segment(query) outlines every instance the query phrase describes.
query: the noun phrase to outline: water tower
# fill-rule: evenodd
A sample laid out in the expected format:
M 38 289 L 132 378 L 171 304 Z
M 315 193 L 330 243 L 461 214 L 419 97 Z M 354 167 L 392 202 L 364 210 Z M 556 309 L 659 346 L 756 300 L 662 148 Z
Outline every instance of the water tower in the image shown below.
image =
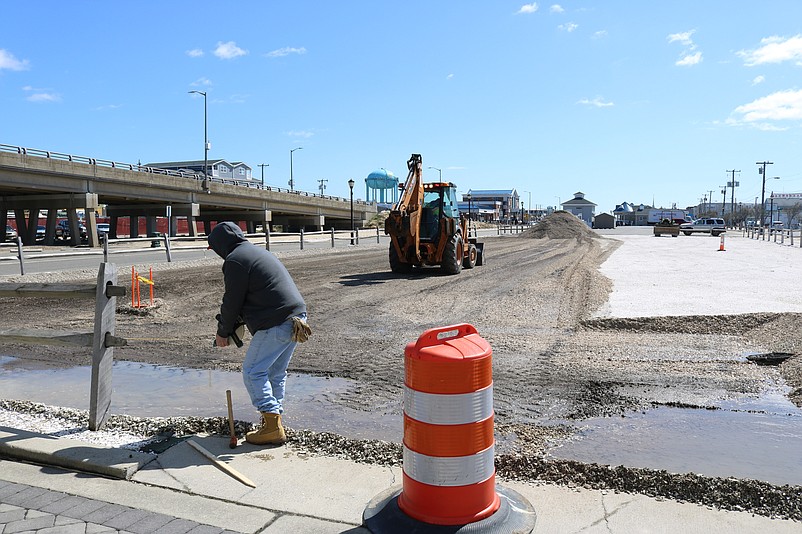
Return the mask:
M 378 170 L 371 172 L 366 179 L 366 196 L 368 202 L 376 202 L 380 204 L 396 203 L 398 195 L 398 178 L 395 177 L 392 172 L 382 168 Z M 391 194 L 386 194 L 387 189 L 391 191 Z

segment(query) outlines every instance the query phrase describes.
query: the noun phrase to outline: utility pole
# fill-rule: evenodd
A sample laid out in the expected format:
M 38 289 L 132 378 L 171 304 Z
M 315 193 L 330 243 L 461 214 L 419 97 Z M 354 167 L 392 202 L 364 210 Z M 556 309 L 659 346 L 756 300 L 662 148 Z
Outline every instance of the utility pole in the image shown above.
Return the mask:
M 765 207 L 765 192 L 766 170 L 766 166 L 774 163 L 772 162 L 765 161 L 761 162 L 756 162 L 757 165 L 762 165 L 759 168 L 759 173 L 762 177 L 762 194 L 761 192 L 760 225 L 762 226 L 764 225 Z
M 732 179 L 727 184 L 731 189 L 731 217 L 735 216 L 734 215 L 734 189 L 739 186 L 739 182 L 735 182 L 735 174 L 736 172 L 740 174 L 741 170 L 728 170 L 725 172 L 731 173 Z
M 269 164 L 258 164 L 257 166 L 261 168 L 261 183 L 263 189 L 264 187 L 264 167 L 269 166 Z
M 322 196 L 324 195 L 324 191 L 326 188 L 325 183 L 329 180 L 327 179 L 318 179 L 319 184 L 320 194 Z
M 712 211 L 712 203 L 713 198 L 712 195 L 713 191 L 712 190 L 708 190 L 708 203 L 707 210 L 708 212 Z
M 722 212 L 722 217 L 726 216 L 725 215 L 726 199 L 727 186 L 723 186 L 719 186 L 722 187 L 721 193 L 723 194 Z

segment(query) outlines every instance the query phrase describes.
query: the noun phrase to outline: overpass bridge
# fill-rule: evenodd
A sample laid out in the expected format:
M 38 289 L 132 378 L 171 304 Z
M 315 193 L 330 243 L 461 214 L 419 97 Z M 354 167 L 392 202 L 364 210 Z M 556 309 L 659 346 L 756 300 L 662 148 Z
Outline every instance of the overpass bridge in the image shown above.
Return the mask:
M 96 224 L 96 209 L 103 204 L 111 222 L 111 237 L 115 238 L 118 218 L 129 217 L 132 237 L 138 237 L 140 216 L 145 218 L 147 235 L 156 234 L 156 217 L 168 217 L 170 235 L 176 234 L 178 218 L 186 218 L 190 236 L 198 236 L 198 223 L 203 223 L 204 233 L 208 234 L 211 222 L 226 221 L 245 222 L 251 233 L 259 223 L 265 228 L 281 224 L 283 231 L 320 230 L 325 228 L 350 229 L 352 213 L 355 227 L 359 227 L 377 213 L 377 204 L 267 186 L 253 180 L 232 180 L 174 171 L 10 145 L 0 144 L 0 217 L 6 221 L 12 212 L 24 244 L 34 244 L 40 211 L 47 211 L 45 245 L 54 243 L 58 210 L 66 210 L 72 244 L 78 244 L 79 228 L 78 210 L 83 210 L 90 246 L 99 246 Z

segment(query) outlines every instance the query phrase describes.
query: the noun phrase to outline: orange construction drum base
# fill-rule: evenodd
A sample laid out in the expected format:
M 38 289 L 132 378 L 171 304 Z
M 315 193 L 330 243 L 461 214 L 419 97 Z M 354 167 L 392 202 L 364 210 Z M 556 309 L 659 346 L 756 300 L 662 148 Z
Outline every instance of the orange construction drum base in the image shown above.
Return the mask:
M 499 497 L 495 491 L 495 475 L 481 483 L 464 486 L 434 486 L 418 482 L 405 474 L 403 476 L 403 491 L 399 497 L 398 502 L 399 508 L 409 516 L 427 523 L 443 525 L 459 525 L 471 523 L 481 520 L 493 514 L 498 508 L 500 504 Z
M 530 502 L 516 491 L 497 485 L 494 489 L 500 504 L 491 515 L 475 522 L 453 525 L 433 524 L 410 517 L 398 505 L 403 489 L 397 486 L 384 491 L 372 499 L 363 512 L 363 526 L 373 534 L 408 534 L 412 532 L 423 534 L 455 534 L 459 533 L 484 534 L 528 534 L 533 532 L 536 524 L 536 513 Z

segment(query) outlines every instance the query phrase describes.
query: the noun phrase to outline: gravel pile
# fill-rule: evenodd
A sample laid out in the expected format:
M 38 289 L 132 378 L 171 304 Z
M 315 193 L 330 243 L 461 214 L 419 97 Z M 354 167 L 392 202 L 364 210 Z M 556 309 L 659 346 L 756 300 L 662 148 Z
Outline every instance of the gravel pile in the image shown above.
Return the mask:
M 545 238 L 554 239 L 590 239 L 599 238 L 598 234 L 592 231 L 587 225 L 574 215 L 564 211 L 557 211 L 544 218 L 531 228 L 520 234 L 520 237 L 526 238 L 541 239 Z
M 772 518 L 802 521 L 802 486 L 776 486 L 765 482 L 730 478 L 707 477 L 691 473 L 675 474 L 660 470 L 609 466 L 546 458 L 534 450 L 533 443 L 543 443 L 568 431 L 560 427 L 544 428 L 534 433 L 521 426 L 496 425 L 499 440 L 495 462 L 498 479 L 528 483 L 551 483 L 591 489 L 643 494 L 653 497 L 700 504 L 725 510 L 744 511 Z M 102 431 L 90 432 L 87 427 L 87 411 L 49 406 L 32 402 L 1 400 L 0 405 L 0 425 L 125 449 L 151 452 L 164 450 L 184 437 L 196 434 L 211 434 L 228 435 L 227 420 L 221 417 L 211 418 L 182 417 L 170 418 L 146 418 L 117 415 L 111 416 Z M 402 445 L 388 441 L 351 439 L 331 433 L 287 428 L 288 445 L 301 454 L 337 457 L 361 463 L 393 467 L 402 466 Z M 526 434 L 527 451 L 499 453 L 500 449 L 515 449 L 502 439 L 506 433 Z M 252 429 L 252 423 L 236 421 L 236 431 L 240 435 Z

